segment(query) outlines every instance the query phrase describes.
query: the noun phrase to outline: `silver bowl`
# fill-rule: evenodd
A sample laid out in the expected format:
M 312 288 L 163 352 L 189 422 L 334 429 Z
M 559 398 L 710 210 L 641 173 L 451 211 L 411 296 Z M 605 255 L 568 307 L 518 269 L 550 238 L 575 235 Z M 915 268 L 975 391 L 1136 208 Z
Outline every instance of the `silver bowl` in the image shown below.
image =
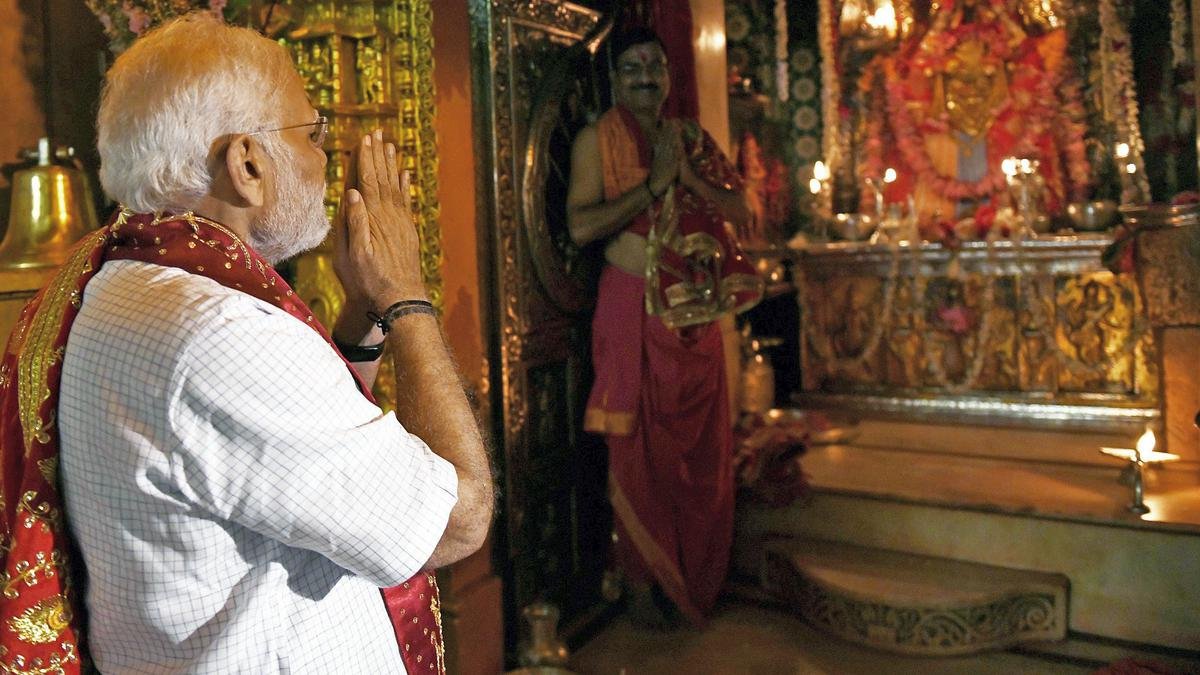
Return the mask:
M 843 240 L 854 241 L 867 239 L 874 232 L 876 225 L 875 219 L 871 215 L 856 213 L 840 213 L 835 215 L 831 226 L 834 233 Z
M 1100 231 L 1109 229 L 1115 225 L 1119 217 L 1118 205 L 1110 200 L 1099 200 L 1083 203 L 1074 203 L 1068 204 L 1066 211 L 1074 229 L 1080 231 Z

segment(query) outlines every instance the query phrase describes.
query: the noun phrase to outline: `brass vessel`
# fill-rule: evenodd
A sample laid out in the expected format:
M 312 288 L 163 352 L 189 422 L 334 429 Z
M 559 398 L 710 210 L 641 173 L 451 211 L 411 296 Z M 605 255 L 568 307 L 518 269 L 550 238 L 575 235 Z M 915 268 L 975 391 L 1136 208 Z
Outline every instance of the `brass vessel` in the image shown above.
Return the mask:
M 23 158 L 36 159 L 36 166 L 15 172 L 12 183 L 12 196 L 7 231 L 0 247 L 0 269 L 27 269 L 58 266 L 65 262 L 70 247 L 84 235 L 98 226 L 92 195 L 84 173 L 76 168 L 53 163 L 69 161 L 73 156 L 72 148 L 58 148 L 52 154 L 49 139 L 41 138 L 36 150 L 27 150 L 22 153 Z

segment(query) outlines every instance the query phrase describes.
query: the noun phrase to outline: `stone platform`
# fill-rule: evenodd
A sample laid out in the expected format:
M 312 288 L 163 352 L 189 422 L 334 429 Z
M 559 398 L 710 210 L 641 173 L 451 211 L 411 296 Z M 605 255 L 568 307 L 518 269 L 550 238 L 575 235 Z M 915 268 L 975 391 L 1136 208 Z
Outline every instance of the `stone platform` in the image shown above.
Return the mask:
M 1069 631 L 1150 645 L 1200 650 L 1200 585 L 1200 473 L 1193 464 L 1179 463 L 1170 470 L 1155 469 L 1147 477 L 1147 500 L 1152 512 L 1140 517 L 1127 511 L 1131 491 L 1116 481 L 1121 465 L 1098 455 L 1098 446 L 1120 444 L 1121 438 L 992 428 L 864 422 L 851 443 L 812 447 L 801 461 L 815 491 L 811 503 L 778 509 L 740 506 L 734 552 L 735 574 L 758 578 L 771 543 L 780 539 L 820 540 L 892 552 L 1066 576 L 1070 580 Z M 947 587 L 956 583 L 952 574 L 944 574 Z
M 848 640 L 895 653 L 925 656 L 950 656 L 1000 649 L 1028 641 L 1065 639 L 1067 631 L 1068 582 L 1066 576 L 1005 568 L 810 539 L 791 539 L 766 545 L 763 585 L 769 592 L 786 599 L 811 625 Z

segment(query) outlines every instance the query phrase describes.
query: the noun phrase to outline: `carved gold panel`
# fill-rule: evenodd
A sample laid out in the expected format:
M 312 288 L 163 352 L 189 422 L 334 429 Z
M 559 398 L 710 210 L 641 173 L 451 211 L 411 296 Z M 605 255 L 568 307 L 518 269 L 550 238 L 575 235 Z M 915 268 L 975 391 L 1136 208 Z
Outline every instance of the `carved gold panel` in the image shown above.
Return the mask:
M 1130 276 L 1115 276 L 1099 266 L 1100 251 L 1111 239 L 1104 234 L 1087 237 L 1063 237 L 1023 242 L 970 242 L 956 252 L 935 244 L 894 246 L 859 244 L 830 244 L 795 253 L 801 317 L 802 399 L 816 404 L 823 400 L 866 410 L 892 409 L 946 416 L 969 414 L 1031 424 L 1049 423 L 1118 424 L 1156 418 L 1159 393 L 1155 346 L 1136 283 Z
M 1200 327 L 1200 207 L 1195 205 L 1155 206 L 1125 210 L 1126 221 L 1138 228 L 1134 248 L 1136 259 L 1134 265 L 1140 288 L 1145 295 L 1148 319 L 1154 327 Z

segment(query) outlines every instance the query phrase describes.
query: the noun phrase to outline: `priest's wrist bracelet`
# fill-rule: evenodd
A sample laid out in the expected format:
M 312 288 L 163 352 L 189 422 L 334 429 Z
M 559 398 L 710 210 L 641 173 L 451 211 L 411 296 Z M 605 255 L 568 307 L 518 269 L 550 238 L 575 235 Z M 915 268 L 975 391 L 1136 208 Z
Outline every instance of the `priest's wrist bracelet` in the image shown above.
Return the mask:
M 386 335 L 390 331 L 392 322 L 405 315 L 421 313 L 436 316 L 438 312 L 428 300 L 402 300 L 391 305 L 381 315 L 374 312 L 368 312 L 366 316 Z

